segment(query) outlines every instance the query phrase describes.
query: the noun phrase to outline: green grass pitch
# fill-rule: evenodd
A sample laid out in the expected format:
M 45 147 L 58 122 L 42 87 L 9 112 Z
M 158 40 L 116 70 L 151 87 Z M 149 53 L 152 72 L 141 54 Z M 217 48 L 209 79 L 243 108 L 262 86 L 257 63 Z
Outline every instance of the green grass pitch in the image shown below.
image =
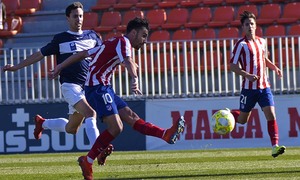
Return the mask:
M 287 147 L 287 151 L 282 155 L 276 158 L 271 157 L 271 148 L 241 149 L 194 150 L 174 151 L 131 151 L 125 152 L 115 151 L 107 158 L 107 165 L 99 167 L 95 161 L 93 168 L 95 180 L 100 179 L 176 179 L 180 180 L 185 179 L 254 179 L 300 179 L 300 147 Z M 0 155 L 0 179 L 7 180 L 33 180 L 37 179 L 46 180 L 76 180 L 83 179 L 80 168 L 77 163 L 77 157 L 86 153 L 54 153 L 52 154 L 28 154 L 6 155 Z

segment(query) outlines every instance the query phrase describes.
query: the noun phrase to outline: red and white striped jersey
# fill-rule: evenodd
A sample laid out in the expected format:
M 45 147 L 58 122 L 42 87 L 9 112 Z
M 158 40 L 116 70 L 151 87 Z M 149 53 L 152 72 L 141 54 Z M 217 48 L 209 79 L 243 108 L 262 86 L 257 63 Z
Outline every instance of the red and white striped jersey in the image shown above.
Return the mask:
M 270 85 L 269 80 L 266 73 L 266 68 L 265 59 L 267 56 L 267 48 L 265 39 L 256 36 L 255 40 L 254 41 L 250 41 L 245 37 L 239 40 L 235 45 L 233 51 L 232 57 L 230 62 L 234 64 L 240 63 L 242 69 L 247 72 L 253 74 L 254 74 L 260 77 L 257 81 L 252 82 L 248 80 L 248 79 L 244 77 L 243 79 L 242 88 L 247 89 L 263 89 L 271 86 Z
M 115 37 L 105 41 L 99 46 L 89 50 L 88 52 L 92 58 L 92 59 L 89 65 L 89 73 L 88 73 L 85 85 L 88 86 L 93 86 L 101 84 L 106 85 L 110 85 L 111 78 L 116 68 L 119 64 L 123 62 L 126 57 L 130 57 L 132 53 L 132 49 L 131 44 L 128 38 L 124 36 L 119 36 L 121 37 Z

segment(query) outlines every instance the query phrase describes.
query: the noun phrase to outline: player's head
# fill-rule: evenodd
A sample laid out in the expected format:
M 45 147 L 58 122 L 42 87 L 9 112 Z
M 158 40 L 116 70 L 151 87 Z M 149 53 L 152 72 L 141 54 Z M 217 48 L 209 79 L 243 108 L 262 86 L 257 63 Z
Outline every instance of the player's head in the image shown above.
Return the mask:
M 243 31 L 248 38 L 253 37 L 255 36 L 256 24 L 256 16 L 252 13 L 248 11 L 244 11 L 241 15 L 240 13 L 240 19 L 242 26 Z
M 133 48 L 138 49 L 140 49 L 143 45 L 143 44 L 147 42 L 147 38 L 149 33 L 149 24 L 147 20 L 145 19 L 136 17 L 130 21 L 129 22 L 127 26 L 126 35 L 129 39 Z
M 71 4 L 66 8 L 65 12 L 69 25 L 70 30 L 76 32 L 80 31 L 82 27 L 83 21 L 83 5 L 79 2 L 75 2 Z

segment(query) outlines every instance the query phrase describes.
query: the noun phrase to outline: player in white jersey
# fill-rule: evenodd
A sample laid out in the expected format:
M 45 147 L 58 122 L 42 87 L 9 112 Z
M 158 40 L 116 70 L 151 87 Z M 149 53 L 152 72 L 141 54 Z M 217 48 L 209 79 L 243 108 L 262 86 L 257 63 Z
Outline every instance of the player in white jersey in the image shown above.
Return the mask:
M 59 80 L 61 84 L 62 93 L 66 101 L 69 105 L 69 119 L 63 118 L 46 119 L 39 115 L 35 117 L 36 126 L 34 130 L 34 135 L 36 139 L 40 139 L 44 129 L 48 129 L 72 134 L 76 134 L 84 119 L 85 119 L 87 137 L 92 145 L 100 134 L 96 124 L 96 113 L 88 103 L 85 97 L 83 87 L 87 73 L 89 60 L 87 58 L 63 70 L 60 74 Z M 41 50 L 32 54 L 23 61 L 16 65 L 9 64 L 3 67 L 3 71 L 14 71 L 42 60 L 45 56 L 56 55 L 57 64 L 59 64 L 72 55 L 84 50 L 90 49 L 101 44 L 102 42 L 101 38 L 97 34 L 97 33 L 91 30 L 82 30 L 83 18 L 84 11 L 83 10 L 83 5 L 79 2 L 74 2 L 67 7 L 65 12 L 67 21 L 69 26 L 69 30 L 55 35 L 51 42 L 41 48 Z M 104 165 L 105 158 L 98 157 L 98 162 L 100 165 Z
M 266 68 L 269 68 L 275 71 L 277 75 L 281 78 L 282 74 L 281 70 L 268 58 L 267 45 L 264 39 L 255 35 L 256 25 L 256 18 L 254 14 L 245 10 L 241 15 L 241 22 L 243 31 L 245 36 L 236 43 L 234 47 L 230 65 L 230 70 L 243 77 L 242 89 L 240 99 L 240 106 L 239 110 L 231 110 L 232 114 L 235 116 L 236 122 L 243 124 L 247 123 L 249 119 L 251 111 L 254 107 L 256 103 L 258 103 L 265 115 L 267 121 L 268 133 L 270 137 L 272 148 L 272 156 L 275 157 L 285 152 L 286 146 L 278 146 L 279 137 L 274 104 L 273 95 L 271 91 Z
M 140 95 L 141 93 L 139 87 L 137 71 L 137 66 L 132 58 L 132 48 L 139 49 L 146 43 L 149 31 L 148 21 L 146 19 L 136 18 L 128 23 L 125 36 L 115 37 L 103 42 L 101 46 L 92 49 L 88 51 L 81 52 L 70 57 L 65 61 L 57 66 L 53 73 L 54 78 L 62 69 L 67 67 L 71 64 L 79 61 L 84 57 L 92 57 L 92 60 L 89 65 L 90 66 L 85 85 L 85 91 L 88 102 L 96 111 L 98 116 L 107 124 L 107 129 L 102 132 L 97 139 L 92 148 L 86 156 L 82 156 L 78 158 L 78 161 L 85 179 L 93 179 L 92 165 L 94 160 L 102 149 L 109 147 L 111 142 L 123 131 L 123 122 L 130 124 L 133 128 L 135 130 L 143 134 L 153 136 L 161 139 L 170 144 L 174 144 L 177 140 L 180 133 L 184 130 L 185 122 L 182 116 L 173 123 L 172 128 L 164 129 L 153 124 L 146 122 L 128 107 L 126 103 L 119 96 L 115 94 L 110 82 L 112 76 L 117 66 L 122 64 L 126 67 L 131 78 L 131 88 L 133 93 Z

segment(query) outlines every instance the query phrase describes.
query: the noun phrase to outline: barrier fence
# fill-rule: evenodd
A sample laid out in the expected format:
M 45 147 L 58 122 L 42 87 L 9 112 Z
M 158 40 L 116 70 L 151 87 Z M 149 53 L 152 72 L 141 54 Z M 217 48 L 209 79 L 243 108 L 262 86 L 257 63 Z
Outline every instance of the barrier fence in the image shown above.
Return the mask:
M 157 98 L 177 98 L 200 97 L 234 96 L 239 95 L 242 78 L 229 71 L 229 63 L 232 49 L 237 39 L 214 39 L 210 40 L 173 41 L 157 42 L 150 42 L 146 44 L 139 51 L 133 50 L 133 59 L 139 66 L 140 88 L 143 92 L 143 96 L 133 96 L 130 91 L 130 79 L 129 75 L 124 67 L 120 66 L 115 73 L 112 79 L 112 83 L 115 90 L 118 95 L 125 99 L 131 99 L 135 100 Z M 0 87 L 0 104 L 38 103 L 63 102 L 58 79 L 50 80 L 47 72 L 52 69 L 56 64 L 54 56 L 44 57 L 44 60 L 15 72 L 1 72 L 0 77 L 1 82 Z M 298 44 L 300 37 L 288 36 L 282 37 L 270 37 L 266 38 L 268 45 L 269 57 L 283 72 L 283 78 L 278 79 L 274 71 L 268 71 L 272 89 L 275 94 L 295 94 L 300 92 L 300 47 Z M 40 50 L 35 47 L 27 48 L 22 48 L 0 49 L 0 66 L 7 64 L 16 64 L 23 60 L 34 52 Z

